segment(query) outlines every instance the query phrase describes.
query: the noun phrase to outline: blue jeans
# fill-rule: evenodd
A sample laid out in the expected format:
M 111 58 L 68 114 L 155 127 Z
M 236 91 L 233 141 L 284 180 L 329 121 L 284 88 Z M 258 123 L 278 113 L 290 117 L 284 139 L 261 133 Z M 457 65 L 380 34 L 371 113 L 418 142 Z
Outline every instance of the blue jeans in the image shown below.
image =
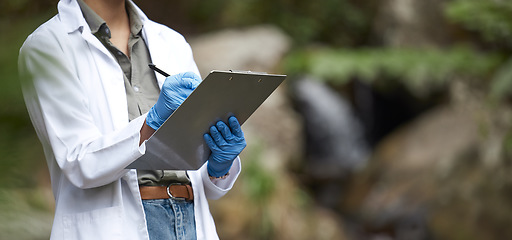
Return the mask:
M 146 217 L 146 222 L 149 234 L 150 240 L 195 240 L 196 238 L 196 233 L 194 213 L 194 206 L 193 202 L 187 202 L 183 200 L 163 199 L 156 199 L 152 200 L 142 200 L 143 205 Z

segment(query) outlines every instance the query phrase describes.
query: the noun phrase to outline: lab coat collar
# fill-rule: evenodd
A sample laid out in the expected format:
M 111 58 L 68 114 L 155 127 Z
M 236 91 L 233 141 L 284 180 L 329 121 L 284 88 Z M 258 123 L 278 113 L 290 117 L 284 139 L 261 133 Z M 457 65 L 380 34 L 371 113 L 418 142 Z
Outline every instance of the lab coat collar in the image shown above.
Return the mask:
M 58 4 L 58 9 L 60 21 L 64 23 L 65 30 L 68 34 L 72 34 L 79 30 L 83 38 L 93 46 L 103 53 L 106 57 L 115 62 L 115 60 L 108 51 L 103 45 L 91 32 L 91 30 L 84 17 L 80 7 L 76 0 L 60 0 Z
M 67 32 L 71 33 L 77 30 L 83 33 L 84 27 L 88 27 L 87 23 L 83 17 L 81 10 L 77 1 L 75 0 L 60 0 L 57 7 L 58 9 L 59 15 L 61 22 L 66 23 L 65 27 Z M 90 33 L 90 28 L 89 31 Z
M 113 61 L 115 60 L 108 51 L 96 37 L 92 35 L 91 30 L 84 17 L 77 1 L 75 0 L 59 0 L 58 6 L 59 16 L 62 22 L 66 23 L 65 25 L 67 33 L 72 33 L 79 30 L 84 39 L 97 48 Z M 152 59 L 153 63 L 162 65 L 168 56 L 162 56 L 161 52 L 167 47 L 165 42 L 161 42 L 158 38 L 151 36 L 160 35 L 162 30 L 162 29 L 156 26 L 143 12 L 133 1 L 128 0 L 128 4 L 131 4 L 137 12 L 141 20 L 143 27 L 142 35 L 148 46 Z M 165 80 L 165 77 L 157 75 L 157 78 L 160 88 Z M 151 44 L 148 42 L 155 41 Z
M 76 0 L 60 0 L 58 4 L 58 10 L 60 18 L 61 18 L 62 22 L 66 23 L 66 30 L 69 34 L 77 30 L 83 33 L 83 31 L 87 29 L 90 32 L 88 25 L 83 16 L 82 12 L 78 3 Z M 143 26 L 148 20 L 147 16 L 143 13 L 139 7 L 130 0 L 127 0 L 128 4 L 130 4 L 135 8 L 141 19 Z

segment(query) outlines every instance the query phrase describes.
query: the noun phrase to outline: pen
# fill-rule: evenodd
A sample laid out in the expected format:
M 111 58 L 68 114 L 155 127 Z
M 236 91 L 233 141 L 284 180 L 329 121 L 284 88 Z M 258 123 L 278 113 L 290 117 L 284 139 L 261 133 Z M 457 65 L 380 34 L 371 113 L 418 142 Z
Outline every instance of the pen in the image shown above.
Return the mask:
M 166 77 L 169 77 L 170 75 L 162 70 L 156 67 L 153 63 L 150 63 L 148 64 L 149 68 L 150 68 L 155 71 L 161 74 Z

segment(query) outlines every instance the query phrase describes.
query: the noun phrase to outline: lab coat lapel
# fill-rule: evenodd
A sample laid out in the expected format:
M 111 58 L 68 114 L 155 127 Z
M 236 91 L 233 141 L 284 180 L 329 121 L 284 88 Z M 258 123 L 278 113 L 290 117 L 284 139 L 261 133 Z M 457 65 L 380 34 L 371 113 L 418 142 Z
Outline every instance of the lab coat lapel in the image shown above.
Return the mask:
M 127 102 L 126 92 L 122 69 L 109 53 L 109 55 L 98 53 L 102 48 L 91 48 L 91 51 L 96 51 L 92 53 L 101 81 L 108 104 L 109 110 L 114 127 L 116 130 L 125 126 L 129 121 L 128 117 Z
M 82 31 L 82 37 L 96 50 L 97 50 L 103 54 L 105 56 L 101 56 L 108 58 L 111 62 L 116 63 L 116 61 L 111 54 L 101 42 L 91 33 L 87 25 L 87 29 L 84 29 L 83 33 Z
M 59 17 L 64 24 L 69 35 L 70 34 L 79 30 L 85 40 L 108 57 L 112 58 L 113 62 L 115 60 L 108 51 L 96 37 L 92 34 L 90 29 L 85 19 L 84 18 L 77 1 L 61 0 L 58 4 Z
M 96 64 L 96 67 L 99 73 L 108 104 L 109 109 L 111 114 L 111 118 L 115 129 L 118 129 L 126 125 L 129 121 L 128 116 L 126 92 L 122 69 L 113 57 L 97 38 L 90 34 L 83 34 L 83 36 L 90 44 L 93 57 Z
M 80 31 L 82 37 L 88 44 L 95 63 L 85 64 L 84 62 L 84 66 L 96 66 L 96 70 L 101 74 L 97 74 L 101 79 L 102 87 L 106 96 L 114 128 L 118 129 L 124 126 L 128 123 L 128 115 L 126 95 L 122 70 L 119 65 L 110 53 L 96 37 L 92 34 L 88 25 L 83 17 L 77 1 L 63 0 L 58 3 L 59 16 L 68 29 L 67 28 L 68 34 L 72 34 L 76 31 Z M 85 57 L 84 59 L 80 59 L 80 61 L 87 61 Z M 98 86 L 98 92 L 100 92 L 100 86 Z
M 161 29 L 157 27 L 155 23 L 148 19 L 144 13 L 137 5 L 130 1 L 130 2 L 134 7 L 140 17 L 143 24 L 143 28 L 142 35 L 145 41 L 149 51 L 151 58 L 152 63 L 169 74 L 174 74 L 171 71 L 172 63 L 171 65 L 169 57 L 163 53 L 173 52 L 170 49 L 170 43 L 164 41 L 165 37 L 160 36 L 163 34 Z M 163 84 L 165 80 L 164 76 L 160 74 L 156 74 L 157 81 L 161 90 Z
M 169 44 L 162 41 L 163 38 L 159 37 L 160 32 L 153 26 L 147 21 L 144 26 L 143 36 L 147 44 L 151 57 L 152 63 L 166 72 L 171 74 L 168 64 L 169 62 L 169 57 L 162 53 L 167 53 L 170 51 L 168 45 Z M 156 74 L 157 81 L 160 88 L 161 88 L 165 80 L 164 76 L 160 74 Z

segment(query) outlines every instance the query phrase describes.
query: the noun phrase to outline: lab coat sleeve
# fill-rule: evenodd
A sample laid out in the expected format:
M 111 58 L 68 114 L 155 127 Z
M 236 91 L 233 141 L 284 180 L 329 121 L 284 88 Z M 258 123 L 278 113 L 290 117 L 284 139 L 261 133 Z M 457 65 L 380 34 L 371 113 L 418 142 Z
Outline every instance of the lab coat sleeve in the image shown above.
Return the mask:
M 103 134 L 94 122 L 88 106 L 88 99 L 95 96 L 86 96 L 81 82 L 74 70 L 75 65 L 73 59 L 65 54 L 65 48 L 60 41 L 62 37 L 48 31 L 40 30 L 29 36 L 20 50 L 19 61 L 20 78 L 26 105 L 37 133 L 43 145 L 50 146 L 50 154 L 45 148 L 45 155 L 54 157 L 57 164 L 67 178 L 76 186 L 80 188 L 92 188 L 108 184 L 122 177 L 128 171 L 124 168 L 144 153 L 144 146 L 139 147 L 140 129 L 144 121 L 143 117 L 136 119 L 120 130 Z
M 211 180 L 209 176 L 206 163 L 198 170 L 200 174 L 202 179 L 206 197 L 209 199 L 215 200 L 220 198 L 226 194 L 233 186 L 241 171 L 241 162 L 238 156 L 234 161 L 230 170 L 227 178 L 223 179 Z

